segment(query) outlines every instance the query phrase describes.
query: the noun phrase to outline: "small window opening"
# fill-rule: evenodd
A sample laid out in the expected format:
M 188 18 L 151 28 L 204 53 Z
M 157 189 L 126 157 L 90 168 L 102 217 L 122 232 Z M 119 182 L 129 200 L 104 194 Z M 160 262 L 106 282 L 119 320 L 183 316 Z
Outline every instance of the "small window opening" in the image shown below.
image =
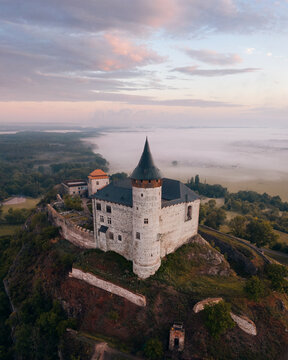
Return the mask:
M 174 341 L 174 348 L 176 348 L 176 350 L 179 346 L 179 338 L 175 338 Z
M 191 220 L 192 218 L 192 206 L 188 206 L 187 213 L 187 220 Z
M 143 197 L 143 193 L 141 193 L 141 197 Z
M 138 232 L 136 232 L 136 239 L 140 239 L 140 233 Z
M 144 218 L 144 224 L 148 224 L 148 218 Z
M 104 222 L 104 216 L 100 215 L 100 222 Z
M 109 232 L 109 239 L 113 240 L 114 238 L 114 234 L 111 232 Z
M 96 208 L 97 210 L 101 210 L 101 203 L 96 203 Z
M 96 185 L 99 185 L 99 181 L 96 181 Z
M 118 241 L 122 241 L 122 236 L 120 235 L 118 235 Z
M 112 224 L 111 218 L 109 217 L 108 216 L 107 222 L 108 224 Z
M 106 211 L 107 213 L 111 213 L 111 206 L 107 205 L 106 207 Z

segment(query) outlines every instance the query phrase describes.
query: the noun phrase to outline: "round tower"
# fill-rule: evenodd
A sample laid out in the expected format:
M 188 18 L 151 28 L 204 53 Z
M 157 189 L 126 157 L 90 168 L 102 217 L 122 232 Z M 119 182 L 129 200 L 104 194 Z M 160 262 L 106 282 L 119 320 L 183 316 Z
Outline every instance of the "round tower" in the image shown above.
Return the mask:
M 133 272 L 141 278 L 146 278 L 154 274 L 161 265 L 160 250 L 159 227 L 159 220 L 161 208 L 162 179 L 160 171 L 154 164 L 147 137 L 144 149 L 139 163 L 131 175 L 132 183 L 133 211 Z

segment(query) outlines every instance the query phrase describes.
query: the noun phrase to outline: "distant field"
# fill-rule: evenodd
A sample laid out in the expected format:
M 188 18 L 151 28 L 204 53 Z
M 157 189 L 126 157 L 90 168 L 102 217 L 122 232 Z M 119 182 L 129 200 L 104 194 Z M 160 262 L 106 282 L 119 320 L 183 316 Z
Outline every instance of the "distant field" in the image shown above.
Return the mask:
M 0 225 L 0 236 L 10 235 L 14 234 L 17 230 L 21 228 L 21 225 Z
M 279 235 L 279 237 L 278 241 L 284 243 L 288 245 L 288 234 L 280 231 L 274 230 L 275 233 Z
M 26 201 L 22 203 L 10 205 L 3 205 L 3 212 L 4 216 L 8 212 L 9 208 L 16 209 L 24 209 L 22 208 L 30 209 L 34 208 L 40 200 L 40 198 L 26 198 Z

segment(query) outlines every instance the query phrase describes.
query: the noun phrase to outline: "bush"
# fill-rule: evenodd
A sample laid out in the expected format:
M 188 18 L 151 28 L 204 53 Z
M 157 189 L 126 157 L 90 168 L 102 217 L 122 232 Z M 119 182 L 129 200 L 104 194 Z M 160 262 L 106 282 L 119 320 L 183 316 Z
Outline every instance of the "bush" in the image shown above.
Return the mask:
M 230 314 L 231 310 L 231 305 L 223 301 L 222 301 L 217 304 L 205 306 L 204 311 L 205 325 L 212 336 L 218 339 L 220 335 L 235 326 L 235 324 L 231 318 Z
M 252 276 L 246 283 L 244 289 L 249 298 L 253 300 L 257 301 L 265 295 L 265 287 L 262 281 L 256 276 Z
M 144 353 L 147 358 L 153 360 L 161 359 L 163 356 L 163 346 L 160 340 L 156 338 L 150 338 L 146 343 L 144 347 Z

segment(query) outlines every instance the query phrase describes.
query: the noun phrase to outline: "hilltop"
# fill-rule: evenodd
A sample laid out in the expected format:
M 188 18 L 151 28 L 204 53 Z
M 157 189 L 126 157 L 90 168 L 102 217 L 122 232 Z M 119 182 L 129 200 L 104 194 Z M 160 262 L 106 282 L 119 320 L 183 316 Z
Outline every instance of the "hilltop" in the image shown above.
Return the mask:
M 288 340 L 285 330 L 288 326 L 287 295 L 269 291 L 269 283 L 263 274 L 264 264 L 260 257 L 250 249 L 242 250 L 246 263 L 251 265 L 248 269 L 255 268 L 259 276 L 264 276 L 263 280 L 267 286 L 267 296 L 258 302 L 248 299 L 244 289 L 249 272 L 241 271 L 241 262 L 232 261 L 230 265 L 219 251 L 198 237 L 163 259 L 162 266 L 155 275 L 144 281 L 138 280 L 132 271 L 131 263 L 119 255 L 112 252 L 103 253 L 99 250 L 81 250 L 59 237 L 57 230 L 48 223 L 45 212 L 41 211 L 31 217 L 26 226 L 28 230 L 7 241 L 3 260 L 8 265 L 7 253 L 18 252 L 6 278 L 11 300 L 17 311 L 11 314 L 9 322 L 14 328 L 15 350 L 25 358 L 32 359 L 31 355 L 40 346 L 47 359 L 54 359 L 60 348 L 64 359 L 90 359 L 97 341 L 105 341 L 111 346 L 125 352 L 121 355 L 124 359 L 127 353 L 142 357 L 145 344 L 151 339 L 159 340 L 165 351 L 165 358 L 198 359 L 281 359 L 286 357 Z M 234 313 L 248 316 L 257 326 L 258 335 L 254 337 L 245 333 L 236 326 L 217 339 L 213 338 L 205 327 L 203 313 L 193 314 L 193 307 L 195 303 L 208 297 L 223 297 L 226 302 L 230 303 Z M 145 296 L 147 301 L 147 307 L 140 307 L 123 298 L 68 276 L 72 266 Z M 169 330 L 174 321 L 183 321 L 186 333 L 185 348 L 183 353 L 171 353 L 167 351 Z M 76 328 L 78 336 L 64 330 L 70 327 Z

